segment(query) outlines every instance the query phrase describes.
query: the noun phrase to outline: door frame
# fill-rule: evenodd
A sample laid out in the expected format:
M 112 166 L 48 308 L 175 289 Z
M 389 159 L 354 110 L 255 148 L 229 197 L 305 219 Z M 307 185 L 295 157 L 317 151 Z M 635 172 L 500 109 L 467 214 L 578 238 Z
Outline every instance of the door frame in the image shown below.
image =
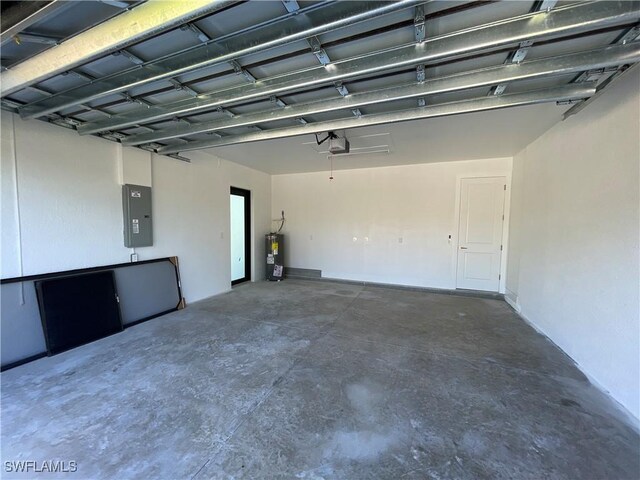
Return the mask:
M 239 279 L 230 281 L 232 286 L 245 282 L 251 281 L 251 240 L 252 236 L 251 227 L 251 194 L 250 190 L 240 188 L 232 186 L 230 188 L 229 199 L 231 195 L 242 196 L 244 199 L 245 227 L 244 231 L 245 235 L 245 276 Z M 231 242 L 231 231 L 229 237 L 229 242 Z
M 462 179 L 492 178 L 504 178 L 506 186 L 504 202 L 504 217 L 502 235 L 502 242 L 503 248 L 500 259 L 500 277 L 498 293 L 504 294 L 506 289 L 506 281 L 508 254 L 509 236 L 509 229 L 511 198 L 511 170 L 505 172 L 469 174 L 461 174 L 456 176 L 456 191 L 454 213 L 452 225 L 452 238 L 450 244 L 452 248 L 451 255 L 452 255 L 451 270 L 452 280 L 454 288 L 458 289 L 458 280 L 457 276 L 459 243 L 459 228 L 461 204 L 462 183 Z

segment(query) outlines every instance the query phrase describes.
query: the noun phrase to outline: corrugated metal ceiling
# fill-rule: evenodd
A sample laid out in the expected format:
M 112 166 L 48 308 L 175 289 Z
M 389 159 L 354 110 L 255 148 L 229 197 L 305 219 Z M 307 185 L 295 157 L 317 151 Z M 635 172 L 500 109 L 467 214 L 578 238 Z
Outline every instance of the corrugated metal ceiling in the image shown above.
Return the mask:
M 76 105 L 68 106 L 35 117 L 72 128 L 120 119 L 123 114 L 141 114 L 141 120 L 122 128 L 103 128 L 96 133 L 116 141 L 124 141 L 129 136 L 149 133 L 257 112 L 277 111 L 289 106 L 341 98 L 340 86 L 329 81 L 250 99 L 213 104 L 194 113 L 180 113 L 159 119 L 143 118 L 149 106 L 164 106 L 244 85 L 259 87 L 263 79 L 279 77 L 284 81 L 290 73 L 320 66 L 318 52 L 312 51 L 311 40 L 318 41 L 331 64 L 364 55 L 373 54 L 403 45 L 422 44 L 416 37 L 421 8 L 425 16 L 425 35 L 427 40 L 536 12 L 532 24 L 558 9 L 573 6 L 570 2 L 543 1 L 449 1 L 415 2 L 410 7 L 320 34 L 311 39 L 302 39 L 203 68 L 195 68 L 186 72 L 85 101 L 80 96 Z M 268 24 L 293 16 L 282 1 L 240 1 L 231 7 L 128 47 L 123 51 L 102 57 L 3 97 L 3 108 L 23 113 L 39 107 L 41 100 L 48 98 L 55 100 L 60 92 L 76 93 L 73 89 L 111 75 L 143 68 L 163 57 L 189 51 L 207 42 L 215 46 L 222 40 L 240 38 L 249 43 L 261 24 Z M 632 43 L 638 56 L 638 3 L 632 2 L 631 12 L 617 21 L 593 21 L 565 34 L 544 36 L 531 45 L 505 41 L 495 47 L 483 48 L 460 57 L 454 55 L 428 62 L 425 69 L 425 83 L 432 79 L 510 63 L 517 49 L 527 50 L 525 62 L 577 52 L 590 51 L 621 42 Z M 21 40 L 21 35 L 54 39 L 61 42 L 144 2 L 70 1 L 55 13 L 32 24 L 3 45 L 1 59 L 3 70 L 37 58 L 37 54 L 56 45 Z M 309 114 L 302 117 L 258 122 L 254 125 L 181 135 L 175 138 L 147 142 L 139 147 L 158 151 L 169 145 L 188 145 L 194 141 L 223 138 L 246 132 L 279 129 L 296 125 L 419 108 L 417 98 L 361 106 L 357 112 L 347 108 Z M 342 94 L 357 94 L 418 82 L 416 68 L 419 63 L 344 78 Z M 524 93 L 584 81 L 587 76 L 578 72 L 552 74 L 510 83 L 501 94 Z M 426 105 L 459 101 L 496 94 L 496 85 L 482 86 L 428 96 Z M 628 67 L 628 62 L 591 72 L 589 79 L 601 84 Z M 288 7 L 317 11 L 328 11 L 335 7 L 335 2 L 288 2 Z M 631 2 L 607 2 L 618 5 Z

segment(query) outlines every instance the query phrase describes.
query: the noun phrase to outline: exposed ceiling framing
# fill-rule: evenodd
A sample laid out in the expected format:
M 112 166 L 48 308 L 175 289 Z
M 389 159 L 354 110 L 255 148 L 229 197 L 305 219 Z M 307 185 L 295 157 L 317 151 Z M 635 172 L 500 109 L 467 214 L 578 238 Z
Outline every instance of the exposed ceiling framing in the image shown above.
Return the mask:
M 561 2 L 549 0 L 526 2 L 444 2 L 419 0 L 350 2 L 280 0 L 254 2 L 193 0 L 189 2 L 150 0 L 146 2 L 78 2 L 96 18 L 75 18 L 68 2 L 38 2 L 2 28 L 2 106 L 28 119 L 39 119 L 118 142 L 184 160 L 180 153 L 208 148 L 343 129 L 550 102 L 576 105 L 564 115 L 571 115 L 633 64 L 640 62 L 640 1 Z

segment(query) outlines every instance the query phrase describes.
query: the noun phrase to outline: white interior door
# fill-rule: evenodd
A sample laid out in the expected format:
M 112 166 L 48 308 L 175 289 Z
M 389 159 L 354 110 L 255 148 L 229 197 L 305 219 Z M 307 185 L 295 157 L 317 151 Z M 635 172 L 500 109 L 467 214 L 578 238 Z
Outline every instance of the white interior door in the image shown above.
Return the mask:
M 467 178 L 461 180 L 461 189 L 457 263 L 457 288 L 498 292 L 499 288 L 504 206 L 506 183 L 505 177 L 488 177 L 486 178 Z

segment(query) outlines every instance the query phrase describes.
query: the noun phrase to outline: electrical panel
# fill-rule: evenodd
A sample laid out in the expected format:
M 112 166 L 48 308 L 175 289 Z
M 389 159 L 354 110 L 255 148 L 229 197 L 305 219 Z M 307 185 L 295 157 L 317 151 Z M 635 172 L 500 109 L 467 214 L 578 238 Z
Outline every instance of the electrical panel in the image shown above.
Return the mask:
M 124 245 L 129 248 L 153 246 L 152 218 L 151 187 L 127 184 L 122 187 L 123 203 L 124 233 Z

